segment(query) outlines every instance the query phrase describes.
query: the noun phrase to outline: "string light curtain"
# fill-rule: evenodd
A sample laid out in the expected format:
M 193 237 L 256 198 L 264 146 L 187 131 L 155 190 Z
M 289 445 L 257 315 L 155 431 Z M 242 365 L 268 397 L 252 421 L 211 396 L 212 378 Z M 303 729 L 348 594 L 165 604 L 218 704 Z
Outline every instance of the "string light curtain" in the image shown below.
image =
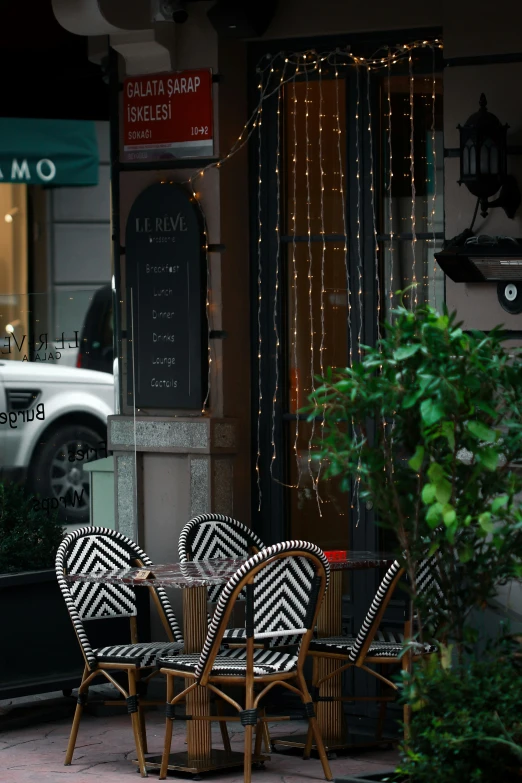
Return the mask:
M 301 395 L 304 389 L 314 389 L 314 373 L 324 373 L 328 338 L 325 317 L 325 270 L 333 261 L 327 256 L 325 214 L 326 171 L 324 164 L 324 70 L 328 70 L 328 80 L 334 72 L 336 113 L 333 129 L 337 135 L 338 185 L 333 187 L 342 219 L 336 256 L 344 270 L 343 293 L 347 302 L 348 361 L 350 365 L 362 355 L 363 319 L 375 318 L 376 336 L 380 335 L 383 301 L 389 313 L 394 297 L 394 238 L 401 235 L 401 227 L 394 225 L 391 194 L 393 171 L 392 146 L 392 108 L 391 81 L 394 67 L 404 61 L 409 74 L 409 111 L 410 129 L 409 150 L 411 207 L 410 224 L 412 263 L 411 267 L 412 283 L 417 281 L 416 248 L 417 239 L 413 54 L 416 49 L 431 49 L 433 53 L 431 151 L 432 167 L 436 166 L 435 133 L 435 51 L 442 48 L 442 42 L 437 39 L 419 41 L 380 50 L 370 58 L 358 56 L 348 49 L 337 48 L 331 51 L 281 52 L 263 57 L 257 68 L 259 97 L 256 107 L 227 155 L 197 172 L 190 180 L 194 198 L 198 199 L 197 182 L 208 168 L 223 165 L 256 134 L 258 164 L 256 213 L 257 217 L 257 358 L 258 384 L 256 469 L 258 508 L 262 507 L 261 480 L 261 419 L 266 415 L 271 423 L 270 475 L 275 481 L 273 467 L 282 456 L 276 449 L 276 421 L 278 406 L 282 404 L 279 371 L 281 348 L 280 315 L 281 275 L 284 258 L 281 247 L 284 204 L 282 198 L 282 105 L 286 100 L 291 120 L 286 130 L 290 180 L 286 186 L 290 240 L 287 261 L 291 285 L 287 295 L 291 306 L 288 354 L 292 367 L 292 380 L 296 411 L 303 402 Z M 275 355 L 274 382 L 269 413 L 265 410 L 262 379 L 264 366 L 268 359 L 263 343 L 263 315 L 266 305 L 263 299 L 266 283 L 263 265 L 265 235 L 262 207 L 262 154 L 263 106 L 269 99 L 277 101 L 275 170 L 268 175 L 275 179 L 277 192 L 275 230 L 275 280 L 271 294 Z M 384 245 L 388 255 L 388 264 L 380 262 L 375 196 L 376 187 L 373 158 L 375 130 L 372 126 L 370 75 L 382 70 L 386 112 L 387 181 L 379 183 L 386 200 L 387 238 Z M 340 84 L 353 70 L 356 87 L 355 127 L 355 148 L 357 192 L 351 196 L 356 206 L 356 237 L 349 238 L 346 193 L 341 150 L 346 141 L 340 119 Z M 361 172 L 361 144 L 370 153 L 370 195 L 373 256 L 371 262 L 377 293 L 375 312 L 365 313 L 363 284 L 368 261 L 364 263 L 361 206 L 364 196 Z M 298 292 L 305 283 L 308 289 L 309 354 L 308 377 L 298 374 L 298 354 L 306 347 L 307 335 L 299 329 Z M 318 487 L 321 467 L 311 460 L 315 440 L 322 435 L 313 422 L 309 432 L 305 462 L 320 514 L 322 502 Z M 293 447 L 297 480 L 287 485 L 299 489 L 303 479 L 303 461 L 299 452 L 300 423 L 296 413 Z M 304 171 L 304 182 L 306 241 L 298 245 L 299 199 L 303 194 L 296 183 Z M 319 280 L 314 280 L 312 225 L 319 220 Z M 319 166 L 318 194 L 319 215 L 312 215 L 312 160 Z M 435 243 L 436 170 L 433 174 L 429 224 Z M 309 87 L 312 80 L 318 81 L 319 95 L 315 103 L 310 100 Z M 298 150 L 298 132 L 304 128 L 305 150 Z M 360 75 L 366 76 L 366 95 L 361 98 Z M 355 265 L 350 265 L 349 252 L 355 245 L 357 257 Z M 356 304 L 357 328 L 352 329 L 352 304 Z M 313 313 L 314 292 L 318 292 L 319 315 Z M 416 287 L 409 304 L 416 305 L 420 297 Z M 317 144 L 311 144 L 310 129 L 316 127 Z M 211 298 L 210 279 L 206 309 L 210 327 L 209 303 Z M 361 125 L 359 116 L 362 109 L 368 123 Z M 355 487 L 354 497 L 359 518 L 358 493 Z M 350 279 L 350 268 L 356 269 L 355 280 Z M 304 82 L 304 94 L 297 89 Z M 319 348 L 314 345 L 317 333 Z

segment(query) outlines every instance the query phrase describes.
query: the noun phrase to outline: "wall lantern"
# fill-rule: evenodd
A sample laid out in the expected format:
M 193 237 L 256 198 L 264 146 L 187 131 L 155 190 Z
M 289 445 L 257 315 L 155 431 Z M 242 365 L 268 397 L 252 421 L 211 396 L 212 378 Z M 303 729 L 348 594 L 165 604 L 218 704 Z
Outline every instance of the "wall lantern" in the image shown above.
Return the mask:
M 481 94 L 479 102 L 480 109 L 470 116 L 465 124 L 456 126 L 460 133 L 460 177 L 459 184 L 465 184 L 468 189 L 478 200 L 482 216 L 486 217 L 490 208 L 499 206 L 503 207 L 508 217 L 512 219 L 520 203 L 520 193 L 515 179 L 507 175 L 507 135 L 508 125 L 502 125 L 498 118 L 487 110 L 487 101 L 485 95 Z M 501 191 L 496 201 L 489 202 L 489 198 Z
M 477 201 L 471 225 L 460 234 L 446 243 L 443 250 L 434 255 L 439 265 L 450 279 L 458 283 L 497 283 L 497 296 L 502 307 L 510 314 L 522 314 L 522 244 L 512 237 L 483 235 L 475 236 L 473 230 L 479 206 L 482 217 L 486 218 L 491 208 L 502 207 L 509 218 L 513 219 L 522 199 L 515 177 L 507 174 L 507 135 L 508 125 L 502 125 L 498 118 L 487 110 L 486 96 L 481 93 L 478 111 L 471 115 L 463 126 L 457 126 L 460 133 L 460 174 L 459 185 L 464 184 Z M 493 201 L 488 200 L 498 194 Z

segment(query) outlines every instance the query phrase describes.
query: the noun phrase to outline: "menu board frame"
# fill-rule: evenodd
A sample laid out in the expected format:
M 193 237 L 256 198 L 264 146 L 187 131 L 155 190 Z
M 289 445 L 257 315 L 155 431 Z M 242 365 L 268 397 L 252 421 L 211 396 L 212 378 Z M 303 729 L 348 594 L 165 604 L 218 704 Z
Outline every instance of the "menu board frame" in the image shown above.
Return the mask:
M 176 183 L 154 183 L 139 194 L 132 205 L 126 225 L 125 258 L 127 330 L 127 405 L 138 408 L 193 410 L 202 409 L 207 390 L 208 360 L 206 309 L 207 271 L 203 217 L 199 207 L 188 190 Z

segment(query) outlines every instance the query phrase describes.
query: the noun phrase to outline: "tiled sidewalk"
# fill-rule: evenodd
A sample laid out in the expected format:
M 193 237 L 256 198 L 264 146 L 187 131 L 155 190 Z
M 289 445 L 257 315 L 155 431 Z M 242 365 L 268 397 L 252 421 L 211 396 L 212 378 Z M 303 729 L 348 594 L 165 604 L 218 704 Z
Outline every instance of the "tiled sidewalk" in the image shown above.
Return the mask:
M 123 783 L 139 779 L 130 760 L 135 757 L 130 719 L 126 714 L 96 716 L 91 714 L 85 714 L 82 721 L 72 765 L 64 768 L 63 763 L 71 722 L 68 716 L 49 721 L 49 715 L 37 724 L 25 727 L 0 729 L 0 783 L 55 783 L 59 781 L 75 783 Z M 320 762 L 315 757 L 306 762 L 295 752 L 273 753 L 263 769 L 253 770 L 253 783 L 296 783 L 324 779 Z M 397 757 L 396 751 L 388 750 L 373 750 L 362 753 L 341 756 L 330 762 L 334 777 L 355 773 L 369 772 L 392 768 Z M 147 712 L 147 728 L 149 753 L 161 753 L 164 733 L 164 717 L 160 711 Z M 241 769 L 204 776 L 211 783 L 239 783 L 244 779 Z M 304 722 L 274 723 L 271 727 L 272 736 L 303 731 Z M 173 752 L 184 750 L 185 724 L 180 722 L 174 725 Z M 242 752 L 242 731 L 239 724 L 228 724 L 234 750 Z M 212 728 L 215 746 L 221 746 L 219 728 Z M 157 772 L 150 771 L 149 778 L 157 780 Z M 169 779 L 182 780 L 171 773 Z

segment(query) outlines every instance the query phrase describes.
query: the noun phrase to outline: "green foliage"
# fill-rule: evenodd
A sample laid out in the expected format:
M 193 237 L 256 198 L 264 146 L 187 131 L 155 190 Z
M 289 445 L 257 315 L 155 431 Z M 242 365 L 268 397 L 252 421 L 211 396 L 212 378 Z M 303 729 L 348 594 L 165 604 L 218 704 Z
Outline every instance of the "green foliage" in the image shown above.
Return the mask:
M 427 305 L 412 312 L 403 307 L 394 311 L 394 321 L 376 348 L 365 348 L 360 362 L 342 370 L 329 369 L 310 398 L 309 419 L 324 417 L 324 427 L 316 458 L 323 460 L 323 477 L 340 476 L 344 490 L 359 475 L 362 500 L 372 500 L 380 524 L 394 531 L 407 568 L 414 599 L 420 612 L 424 629 L 438 627 L 438 638 L 456 641 L 460 653 L 466 641 L 474 641 L 465 621 L 472 607 L 482 607 L 494 594 L 498 584 L 522 574 L 522 519 L 514 499 L 522 487 L 521 477 L 512 464 L 522 456 L 522 351 L 504 348 L 501 331 L 464 333 L 454 314 L 440 314 Z M 444 596 L 431 617 L 415 587 L 416 564 L 429 552 L 440 552 L 438 580 Z
M 64 531 L 57 521 L 57 512 L 47 513 L 40 509 L 34 510 L 35 498 L 27 493 L 25 488 L 12 484 L 0 484 L 0 573 L 4 573 L 51 568 L 54 566 L 56 551 L 63 537 Z
M 522 767 L 522 660 L 506 648 L 495 650 L 490 659 L 444 670 L 437 658 L 433 657 L 423 666 L 417 666 L 414 677 L 405 679 L 402 698 L 414 707 L 408 744 L 402 748 L 401 759 L 397 772 L 408 776 L 412 783 L 447 783 L 451 781 L 462 781 L 468 783 L 493 783 L 520 780 L 518 772 Z

